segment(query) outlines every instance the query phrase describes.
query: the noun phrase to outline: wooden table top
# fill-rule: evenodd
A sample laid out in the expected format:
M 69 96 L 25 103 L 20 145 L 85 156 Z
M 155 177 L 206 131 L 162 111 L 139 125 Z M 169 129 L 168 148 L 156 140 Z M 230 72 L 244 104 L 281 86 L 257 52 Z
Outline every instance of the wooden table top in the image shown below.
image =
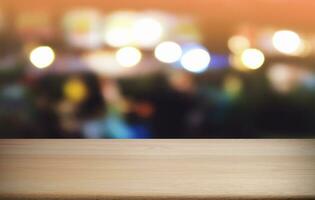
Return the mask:
M 276 140 L 270 139 L 262 140 L 120 140 L 26 140 L 0 140 L 0 199 L 182 199 L 315 199 L 315 140 Z

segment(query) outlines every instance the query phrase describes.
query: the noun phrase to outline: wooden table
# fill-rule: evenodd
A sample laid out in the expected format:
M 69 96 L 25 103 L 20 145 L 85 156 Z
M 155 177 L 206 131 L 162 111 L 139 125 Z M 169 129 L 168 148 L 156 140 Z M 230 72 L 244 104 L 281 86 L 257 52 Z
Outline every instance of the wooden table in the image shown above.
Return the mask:
M 0 199 L 124 199 L 244 199 L 315 199 L 315 140 L 227 140 L 222 140 L 0 140 Z

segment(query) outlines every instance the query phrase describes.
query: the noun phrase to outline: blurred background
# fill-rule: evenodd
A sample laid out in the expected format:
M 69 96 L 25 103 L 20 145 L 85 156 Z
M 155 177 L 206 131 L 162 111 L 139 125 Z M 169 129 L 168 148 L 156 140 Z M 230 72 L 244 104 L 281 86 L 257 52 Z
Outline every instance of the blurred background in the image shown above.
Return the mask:
M 315 1 L 302 0 L 108 0 L 0 0 L 0 138 L 7 138 L 315 138 Z

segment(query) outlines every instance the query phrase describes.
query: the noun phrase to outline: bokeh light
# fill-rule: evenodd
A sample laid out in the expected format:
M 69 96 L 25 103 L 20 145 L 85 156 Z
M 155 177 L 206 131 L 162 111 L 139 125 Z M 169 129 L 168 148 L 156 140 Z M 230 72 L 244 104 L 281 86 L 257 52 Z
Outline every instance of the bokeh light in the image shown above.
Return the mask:
M 203 37 L 200 31 L 193 18 L 177 18 L 177 22 L 179 22 L 174 26 L 172 28 L 173 33 L 175 34 L 178 40 L 178 41 L 193 42 L 201 42 Z
M 236 54 L 238 54 L 242 52 L 244 50 L 248 48 L 250 48 L 250 41 L 244 36 L 238 35 L 236 35 L 229 38 L 228 43 L 228 47 L 230 51 Z
M 264 54 L 260 51 L 261 50 L 250 48 L 252 49 L 248 49 L 244 50 L 242 54 L 241 55 L 241 60 L 244 66 L 250 69 L 254 69 L 253 70 L 260 68 L 263 64 L 265 60 Z
M 148 18 L 141 18 L 137 20 L 136 21 L 133 28 L 133 36 L 137 45 L 141 46 L 142 47 L 151 47 L 155 45 L 160 42 L 163 35 L 163 28 L 160 22 L 156 19 L 147 17 Z
M 301 42 L 298 49 L 296 50 L 295 55 L 298 56 L 302 57 L 306 57 L 310 55 L 313 49 L 311 43 L 310 45 L 309 41 L 301 39 Z
M 315 126 L 311 126 L 315 113 L 314 105 L 315 91 L 315 31 L 312 27 L 310 16 L 299 12 L 273 12 L 273 16 L 264 15 L 274 3 L 263 3 L 259 5 L 261 13 L 246 13 L 249 15 L 231 16 L 234 10 L 242 10 L 244 6 L 254 10 L 257 3 L 250 5 L 239 3 L 216 12 L 203 8 L 206 4 L 194 0 L 187 5 L 165 2 L 145 3 L 141 1 L 126 1 L 122 4 L 118 2 L 96 1 L 87 4 L 45 1 L 46 10 L 41 6 L 36 6 L 36 0 L 20 4 L 15 0 L 9 0 L 0 9 L 0 71 L 1 77 L 0 100 L 6 109 L 0 113 L 0 119 L 3 125 L 0 129 L 1 137 L 67 137 L 124 138 L 132 137 L 167 138 L 270 137 L 304 137 L 315 133 Z M 212 6 L 207 2 L 208 8 L 216 8 L 215 2 Z M 188 12 L 190 6 L 190 11 L 197 10 L 201 12 Z M 297 120 L 300 127 L 294 126 Z M 286 13 L 286 20 L 281 18 Z M 283 6 L 290 6 L 284 2 Z M 295 6 L 301 7 L 299 2 Z
M 93 51 L 85 54 L 82 58 L 83 61 L 90 69 L 98 74 L 114 77 L 121 75 L 126 68 L 120 66 L 115 57 L 115 52 L 111 51 L 101 50 L 96 50 L 98 51 Z
M 249 69 L 243 65 L 241 58 L 241 56 L 239 55 L 230 55 L 229 58 L 229 62 L 230 64 L 233 68 L 243 72 L 246 71 L 250 70 Z
M 183 68 L 191 72 L 198 73 L 205 71 L 210 63 L 211 59 L 210 55 L 207 50 L 200 48 L 193 48 L 184 53 L 180 61 Z
M 241 79 L 237 76 L 233 75 L 229 75 L 225 77 L 223 84 L 223 88 L 226 93 L 231 97 L 235 97 L 239 95 L 241 92 L 243 88 L 243 83 Z
M 302 42 L 300 36 L 296 33 L 292 31 L 288 30 L 283 30 L 275 32 L 272 38 L 273 45 L 275 48 L 275 49 L 284 54 L 291 55 L 296 55 L 300 49 L 301 47 Z
M 179 60 L 182 54 L 182 50 L 179 44 L 169 41 L 168 41 L 160 43 L 155 49 L 155 51 L 154 53 L 156 58 L 160 61 L 166 63 L 173 63 Z
M 135 13 L 131 12 L 123 11 L 119 11 L 121 12 L 116 12 L 109 16 L 106 21 L 106 24 L 104 32 L 104 39 L 107 44 L 113 47 L 121 47 L 125 46 L 132 45 L 134 41 L 132 29 L 135 21 L 136 15 Z
M 295 74 L 290 66 L 285 64 L 277 63 L 269 67 L 269 69 L 266 74 L 268 79 L 270 83 L 272 88 L 276 91 L 280 93 L 287 93 L 291 91 L 295 85 L 295 80 L 294 82 L 295 76 Z
M 65 37 L 67 42 L 71 45 L 78 48 L 89 49 L 94 49 L 100 47 L 102 44 L 102 36 L 100 31 L 100 27 L 102 20 L 102 14 L 97 11 L 93 9 L 77 9 L 79 10 L 74 10 L 67 12 L 64 18 L 63 24 L 65 32 Z
M 81 80 L 77 78 L 70 78 L 65 84 L 63 89 L 64 95 L 69 101 L 76 103 L 82 102 L 87 96 L 88 91 L 86 86 L 84 82 Z
M 142 58 L 142 54 L 141 53 L 137 48 L 133 47 L 126 47 L 119 49 L 116 53 L 116 59 L 119 64 L 124 67 L 131 67 L 136 65 L 140 62 Z
M 55 58 L 55 54 L 52 48 L 51 48 L 47 46 L 41 46 L 32 50 L 30 54 L 29 58 L 31 62 L 35 67 L 40 68 L 40 69 L 45 68 L 49 66 L 54 62 Z
M 121 28 L 117 28 L 119 27 L 108 30 L 105 35 L 105 39 L 106 43 L 110 45 L 111 46 L 116 47 L 120 47 L 131 44 L 133 42 L 133 38 L 131 37 L 130 32 L 128 28 L 120 27 Z

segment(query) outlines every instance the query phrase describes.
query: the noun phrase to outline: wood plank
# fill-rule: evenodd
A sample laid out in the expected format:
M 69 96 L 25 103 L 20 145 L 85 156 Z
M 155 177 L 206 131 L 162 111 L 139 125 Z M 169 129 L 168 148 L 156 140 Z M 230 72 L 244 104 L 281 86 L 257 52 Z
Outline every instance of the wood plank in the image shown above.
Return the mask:
M 0 140 L 0 199 L 182 199 L 315 199 L 315 140 L 286 140 L 282 139 L 278 140 L 227 140 L 222 140 Z

